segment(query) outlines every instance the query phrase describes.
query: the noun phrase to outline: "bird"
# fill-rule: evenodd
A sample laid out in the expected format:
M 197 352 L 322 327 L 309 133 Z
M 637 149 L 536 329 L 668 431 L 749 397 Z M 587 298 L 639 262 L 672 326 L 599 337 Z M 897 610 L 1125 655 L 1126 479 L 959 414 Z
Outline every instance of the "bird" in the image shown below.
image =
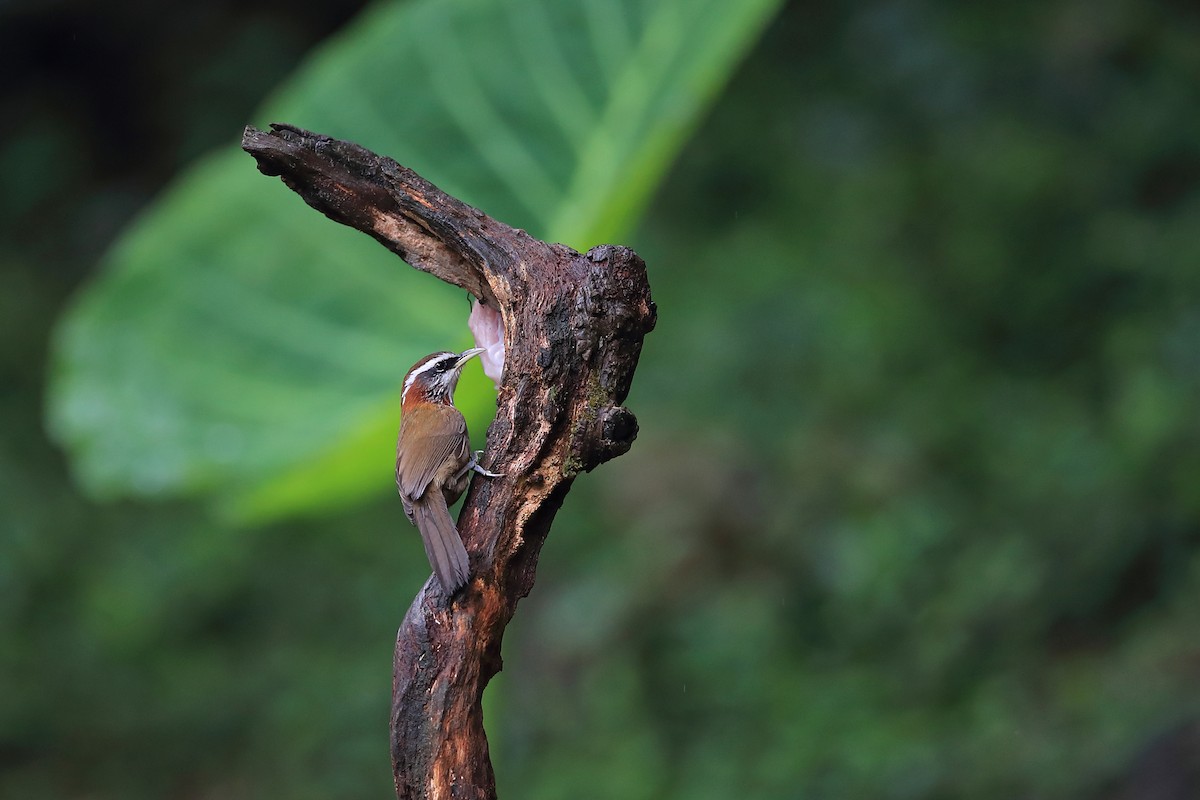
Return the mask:
M 406 374 L 401 395 L 401 421 L 397 443 L 395 476 L 397 488 L 407 517 L 419 530 L 429 562 L 446 596 L 450 597 L 469 581 L 470 571 L 468 556 L 449 509 L 467 487 L 473 471 L 489 477 L 502 477 L 499 473 L 490 472 L 479 465 L 480 452 L 471 453 L 465 417 L 453 404 L 453 395 L 463 366 L 472 358 L 484 352 L 486 348 L 472 348 L 459 353 L 438 351 L 419 360 Z

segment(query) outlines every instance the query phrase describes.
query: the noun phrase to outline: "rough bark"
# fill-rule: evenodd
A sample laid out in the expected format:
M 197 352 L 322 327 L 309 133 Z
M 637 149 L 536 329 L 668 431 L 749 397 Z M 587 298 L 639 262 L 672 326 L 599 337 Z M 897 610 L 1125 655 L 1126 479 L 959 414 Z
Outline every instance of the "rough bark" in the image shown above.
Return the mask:
M 459 528 L 471 559 L 472 581 L 448 603 L 434 579 L 427 582 L 408 610 L 396 637 L 391 735 L 398 798 L 493 798 L 495 790 L 480 702 L 489 679 L 501 669 L 501 638 L 519 600 L 531 591 L 540 550 L 555 515 L 576 475 L 628 451 L 638 429 L 635 417 L 621 405 L 628 392 L 645 335 L 656 323 L 644 263 L 631 249 L 599 245 L 583 255 L 561 244 L 546 244 L 447 195 L 405 167 L 355 145 L 277 123 L 269 132 L 246 128 L 242 147 L 256 158 L 261 172 L 280 178 L 314 208 L 334 220 L 367 233 L 416 268 L 465 289 L 502 315 L 507 352 L 496 417 L 489 430 L 483 463 L 504 476 L 473 481 L 459 518 Z

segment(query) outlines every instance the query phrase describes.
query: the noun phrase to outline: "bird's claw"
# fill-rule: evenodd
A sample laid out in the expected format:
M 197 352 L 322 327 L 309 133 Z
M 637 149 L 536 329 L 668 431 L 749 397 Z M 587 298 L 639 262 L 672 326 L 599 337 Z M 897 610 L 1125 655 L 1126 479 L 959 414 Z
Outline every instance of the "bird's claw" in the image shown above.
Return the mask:
M 484 476 L 494 478 L 503 477 L 503 473 L 498 473 L 492 472 L 480 466 L 479 461 L 482 458 L 483 450 L 475 451 L 467 467 L 468 470 L 474 471 Z

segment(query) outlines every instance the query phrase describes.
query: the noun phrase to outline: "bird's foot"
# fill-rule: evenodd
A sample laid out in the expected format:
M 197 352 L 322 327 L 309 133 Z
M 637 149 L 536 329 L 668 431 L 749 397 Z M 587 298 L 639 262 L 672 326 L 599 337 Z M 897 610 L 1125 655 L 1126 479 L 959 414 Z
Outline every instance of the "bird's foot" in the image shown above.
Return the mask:
M 498 473 L 492 472 L 480 466 L 479 461 L 483 454 L 483 450 L 475 451 L 466 468 L 469 471 L 474 471 L 485 476 L 494 478 L 503 477 L 503 473 Z

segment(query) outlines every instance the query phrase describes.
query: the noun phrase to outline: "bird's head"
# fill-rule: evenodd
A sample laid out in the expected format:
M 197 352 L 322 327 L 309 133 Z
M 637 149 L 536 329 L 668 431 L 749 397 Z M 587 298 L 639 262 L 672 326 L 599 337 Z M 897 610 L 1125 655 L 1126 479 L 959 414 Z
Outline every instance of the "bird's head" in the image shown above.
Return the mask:
M 454 390 L 457 384 L 462 368 L 468 360 L 484 352 L 484 348 L 472 348 L 461 353 L 445 352 L 434 353 L 418 361 L 406 374 L 401 397 L 402 405 L 418 402 L 440 403 L 448 405 L 452 404 Z

